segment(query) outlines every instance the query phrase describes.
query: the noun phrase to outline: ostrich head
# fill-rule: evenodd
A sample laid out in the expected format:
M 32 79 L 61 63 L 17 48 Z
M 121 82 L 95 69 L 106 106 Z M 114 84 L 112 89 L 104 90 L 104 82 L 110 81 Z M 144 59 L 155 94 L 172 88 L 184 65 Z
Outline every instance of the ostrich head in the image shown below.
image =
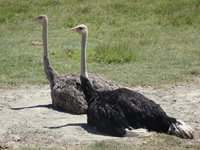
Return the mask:
M 79 25 L 75 27 L 71 28 L 71 30 L 81 34 L 84 34 L 88 32 L 87 30 L 87 26 L 83 24 L 82 24 L 80 25 Z
M 40 16 L 36 17 L 36 19 L 38 23 L 43 24 L 47 22 L 47 20 L 48 20 L 46 15 L 38 15 Z
M 179 120 L 178 119 L 176 123 L 172 123 L 169 128 L 168 132 L 169 134 L 177 136 L 182 138 L 189 139 L 193 139 L 194 137 L 194 132 L 192 128 L 184 123 L 183 121 Z

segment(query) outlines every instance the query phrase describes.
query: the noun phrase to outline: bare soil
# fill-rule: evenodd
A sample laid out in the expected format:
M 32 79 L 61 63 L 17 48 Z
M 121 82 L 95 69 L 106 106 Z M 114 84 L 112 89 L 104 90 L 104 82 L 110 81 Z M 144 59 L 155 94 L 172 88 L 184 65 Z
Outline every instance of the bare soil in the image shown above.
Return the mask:
M 99 134 L 95 129 L 90 128 L 86 123 L 87 118 L 86 115 L 75 115 L 59 111 L 52 109 L 49 85 L 44 86 L 26 86 L 18 88 L 8 89 L 0 89 L 0 149 L 19 149 L 24 147 L 33 148 L 43 148 L 50 149 L 48 148 L 65 149 L 73 149 L 77 147 L 82 147 L 96 141 L 108 139 L 115 139 L 121 141 L 131 141 L 135 144 L 142 141 L 141 138 L 135 137 L 127 138 L 129 137 L 120 138 Z M 189 83 L 180 83 L 176 85 L 168 85 L 160 87 L 134 87 L 133 89 L 141 93 L 159 103 L 164 110 L 170 115 L 182 120 L 193 127 L 195 131 L 195 139 L 189 142 L 196 143 L 200 143 L 200 79 L 196 79 Z

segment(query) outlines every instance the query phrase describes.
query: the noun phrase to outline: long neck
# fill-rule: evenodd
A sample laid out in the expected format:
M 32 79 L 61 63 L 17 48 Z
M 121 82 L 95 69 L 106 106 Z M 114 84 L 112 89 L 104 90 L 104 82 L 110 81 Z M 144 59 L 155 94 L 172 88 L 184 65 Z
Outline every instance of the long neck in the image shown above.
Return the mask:
M 81 49 L 81 76 L 88 77 L 86 63 L 86 51 L 87 37 L 88 34 L 87 31 L 86 32 L 82 34 Z
M 96 97 L 97 91 L 96 91 L 91 83 L 87 77 L 81 75 L 80 78 L 81 82 L 81 86 L 83 91 L 86 98 L 87 103 L 89 104 L 91 102 L 92 98 Z
M 43 39 L 44 53 L 44 57 L 46 57 L 48 59 L 48 22 L 46 19 L 46 21 L 43 25 L 43 34 L 42 32 Z M 50 60 L 46 60 L 48 61 Z
M 55 80 L 56 73 L 51 65 L 50 65 L 48 53 L 48 21 L 47 19 L 43 25 L 42 38 L 43 38 L 44 54 L 43 61 L 45 74 L 47 79 L 49 80 L 51 89 L 52 89 L 55 83 L 54 78 Z

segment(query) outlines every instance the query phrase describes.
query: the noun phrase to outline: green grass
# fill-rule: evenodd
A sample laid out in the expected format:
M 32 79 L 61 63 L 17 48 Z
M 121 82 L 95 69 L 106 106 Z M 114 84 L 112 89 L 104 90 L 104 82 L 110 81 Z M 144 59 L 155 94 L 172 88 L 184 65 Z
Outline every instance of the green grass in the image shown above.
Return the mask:
M 80 62 L 80 36 L 68 30 L 69 28 L 82 23 L 86 24 L 89 28 L 89 34 L 87 54 L 88 70 L 93 73 L 99 74 L 121 84 L 132 86 L 139 85 L 154 85 L 167 84 L 189 80 L 200 75 L 200 0 L 144 0 L 84 0 L 24 0 L 0 0 L 0 87 L 13 86 L 24 84 L 44 84 L 48 83 L 44 75 L 42 61 L 43 49 L 42 45 L 34 45 L 35 41 L 41 41 L 41 27 L 34 19 L 37 15 L 46 14 L 49 18 L 49 45 L 51 62 L 56 70 L 61 73 L 79 72 Z M 199 144 L 192 143 L 190 146 L 189 141 L 183 140 L 169 136 L 158 136 L 145 140 L 145 143 L 141 144 L 128 143 L 115 141 L 101 141 L 88 146 L 87 149 L 106 149 L 110 150 L 115 149 L 183 149 L 200 149 Z
M 43 72 L 42 59 L 43 49 L 41 45 L 33 45 L 33 41 L 41 41 L 41 27 L 35 22 L 34 18 L 40 14 L 46 14 L 49 18 L 49 44 L 51 62 L 56 70 L 61 73 L 79 72 L 80 50 L 80 36 L 68 30 L 69 28 L 81 23 L 87 24 L 89 28 L 89 34 L 87 54 L 88 58 L 88 70 L 93 73 L 99 74 L 121 84 L 132 85 L 157 85 L 190 80 L 200 74 L 200 26 L 200 0 L 178 0 L 174 1 L 170 0 L 124 0 L 120 1 L 116 0 L 104 0 L 100 1 L 94 0 L 76 0 L 72 1 L 68 0 L 47 0 L 41 1 L 37 0 L 33 1 L 29 0 L 9 0 L 1 0 L 0 3 L 0 62 L 0 87 L 24 84 L 44 84 L 48 83 Z
M 76 145 L 70 147 L 70 150 L 199 150 L 200 148 L 200 144 L 196 143 L 192 140 L 181 139 L 177 137 L 163 134 L 156 134 L 154 135 L 149 137 L 143 138 L 142 137 L 138 138 L 130 138 L 129 140 L 125 140 L 124 138 L 113 140 L 107 140 L 97 141 L 93 143 L 83 143 Z M 50 148 L 50 147 L 47 148 L 38 146 L 34 147 L 34 145 L 31 149 L 31 147 L 21 147 L 20 150 L 42 150 L 44 149 L 59 150 L 64 148 L 54 147 Z
M 106 140 L 95 142 L 95 143 L 88 146 L 84 149 L 91 150 L 105 150 L 103 149 L 110 150 L 123 150 L 121 149 L 128 150 L 172 150 L 170 149 L 177 150 L 199 150 L 200 146 L 199 144 L 192 143 L 190 140 L 185 140 L 175 137 L 167 135 L 161 134 L 156 134 L 151 137 L 145 138 L 141 138 L 137 139 L 136 138 L 137 142 L 134 140 L 126 141 L 126 142 L 122 140 L 118 141 L 112 140 Z
M 123 150 L 121 149 L 127 150 L 131 150 L 134 148 L 130 146 L 132 145 L 130 145 L 125 143 L 119 142 L 112 140 L 105 140 L 103 141 L 97 142 L 93 144 L 89 145 L 87 149 L 90 150 Z

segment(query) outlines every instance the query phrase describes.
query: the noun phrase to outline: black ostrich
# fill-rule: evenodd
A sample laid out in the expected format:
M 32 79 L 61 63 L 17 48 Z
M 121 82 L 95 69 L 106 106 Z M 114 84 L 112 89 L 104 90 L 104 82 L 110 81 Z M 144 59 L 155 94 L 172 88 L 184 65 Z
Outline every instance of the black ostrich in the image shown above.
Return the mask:
M 125 88 L 121 88 L 114 90 L 104 91 L 100 91 L 102 92 L 96 90 L 88 79 L 86 68 L 81 74 L 80 79 L 82 88 L 86 98 L 88 104 L 87 115 L 87 122 L 90 126 L 94 127 L 101 132 L 108 134 L 112 136 L 116 136 L 121 137 L 126 136 L 127 132 L 127 129 L 138 128 L 145 128 L 150 131 L 155 131 L 157 132 L 171 134 L 183 138 L 189 139 L 193 139 L 194 137 L 192 128 L 185 124 L 185 123 L 167 115 L 160 106 L 153 101 L 147 98 L 141 94 L 131 90 Z M 87 27 L 84 25 L 79 25 L 75 27 L 74 26 L 73 31 L 80 33 L 82 35 L 87 31 Z

